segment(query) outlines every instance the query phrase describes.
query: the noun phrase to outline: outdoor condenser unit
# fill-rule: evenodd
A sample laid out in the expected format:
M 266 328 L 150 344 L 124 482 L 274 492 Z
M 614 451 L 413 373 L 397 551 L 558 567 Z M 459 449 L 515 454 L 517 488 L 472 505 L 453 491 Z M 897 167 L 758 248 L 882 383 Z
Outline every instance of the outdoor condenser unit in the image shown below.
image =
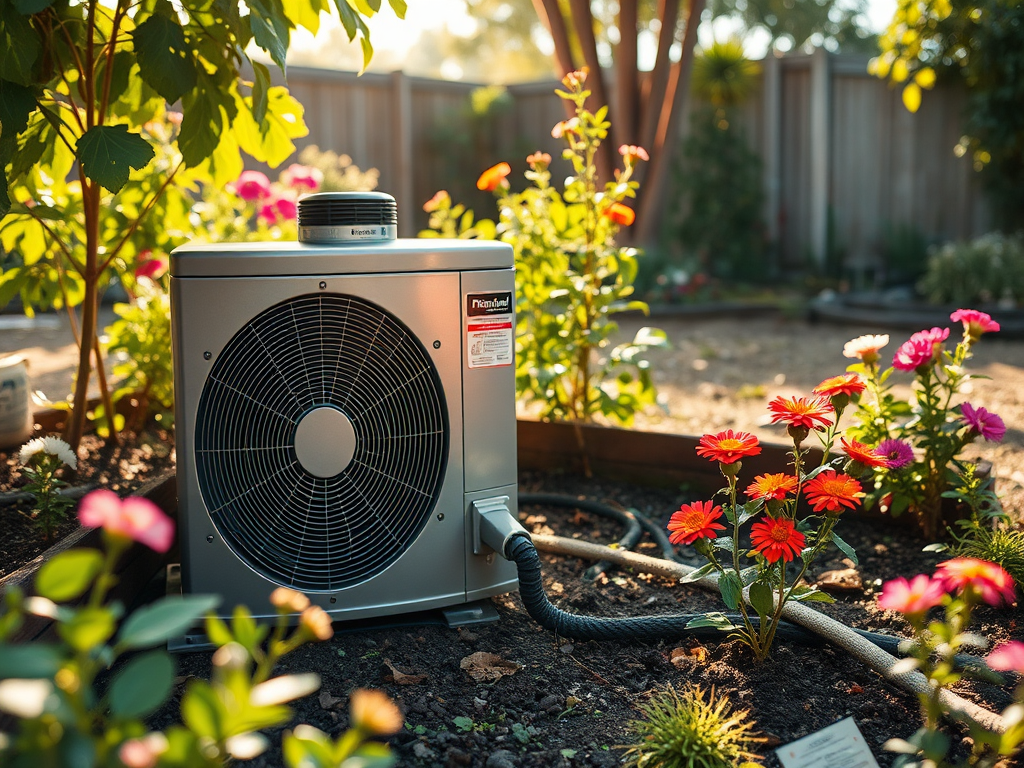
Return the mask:
M 396 239 L 397 214 L 394 198 L 380 193 L 327 193 L 307 196 L 299 202 L 299 241 L 187 245 L 171 256 L 171 294 L 175 373 L 178 486 L 183 592 L 222 594 L 221 612 L 245 602 L 258 615 L 269 615 L 268 594 L 280 584 L 303 591 L 337 620 L 373 617 L 461 604 L 516 589 L 515 566 L 479 544 L 472 508 L 507 504 L 515 514 L 517 476 L 514 380 L 514 282 L 512 248 L 499 242 L 432 239 Z

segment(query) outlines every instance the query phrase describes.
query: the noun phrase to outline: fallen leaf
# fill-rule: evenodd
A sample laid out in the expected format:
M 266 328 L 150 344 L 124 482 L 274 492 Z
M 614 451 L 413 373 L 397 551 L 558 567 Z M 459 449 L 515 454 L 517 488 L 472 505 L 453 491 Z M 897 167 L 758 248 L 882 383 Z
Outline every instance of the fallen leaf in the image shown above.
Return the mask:
M 319 694 L 318 701 L 322 709 L 327 710 L 333 709 L 344 700 L 342 699 L 331 695 L 328 691 L 322 689 Z
M 858 684 L 851 684 L 847 691 L 848 694 L 860 694 L 864 692 L 864 688 Z
M 388 659 L 382 660 L 392 673 L 385 678 L 390 679 L 397 684 L 402 685 L 415 685 L 422 684 L 427 678 L 427 674 L 412 674 L 404 673 L 397 669 Z
M 504 676 L 514 674 L 522 667 L 514 662 L 508 661 L 493 653 L 478 651 L 462 659 L 459 666 L 473 679 L 478 682 L 493 682 Z
M 817 581 L 818 588 L 827 592 L 857 592 L 863 590 L 863 583 L 859 572 L 854 568 L 845 568 L 825 571 L 818 576 Z
M 669 653 L 669 659 L 672 664 L 678 668 L 685 667 L 690 659 L 700 664 L 706 663 L 707 657 L 707 649 L 701 645 L 696 645 L 690 648 L 680 647 L 672 649 Z

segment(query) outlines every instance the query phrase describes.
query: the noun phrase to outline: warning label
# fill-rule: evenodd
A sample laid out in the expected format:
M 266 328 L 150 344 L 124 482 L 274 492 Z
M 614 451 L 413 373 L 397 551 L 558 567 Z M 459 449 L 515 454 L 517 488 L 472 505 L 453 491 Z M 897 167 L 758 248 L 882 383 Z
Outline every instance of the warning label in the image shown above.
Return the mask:
M 468 368 L 500 367 L 512 365 L 514 360 L 514 308 L 512 292 L 466 294 L 466 345 Z

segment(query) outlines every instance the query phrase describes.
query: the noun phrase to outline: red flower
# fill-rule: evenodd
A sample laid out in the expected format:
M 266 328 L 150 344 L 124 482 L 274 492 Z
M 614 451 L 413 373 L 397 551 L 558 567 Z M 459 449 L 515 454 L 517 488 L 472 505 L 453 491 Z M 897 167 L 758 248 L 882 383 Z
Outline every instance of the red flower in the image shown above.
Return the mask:
M 701 437 L 696 451 L 699 456 L 725 464 L 731 464 L 745 457 L 759 454 L 761 450 L 757 437 L 745 432 L 733 432 L 733 430 L 726 430 L 715 435 L 706 434 Z
M 725 526 L 715 522 L 722 517 L 722 508 L 717 505 L 713 506 L 712 501 L 702 502 L 698 501 L 691 505 L 683 504 L 679 510 L 673 513 L 668 524 L 668 530 L 672 532 L 669 537 L 670 541 L 674 544 L 690 544 L 699 539 L 707 538 L 712 539 L 717 537 L 717 531 L 725 530 Z
M 781 473 L 756 476 L 753 483 L 746 490 L 747 497 L 769 500 L 783 500 L 790 493 L 796 490 L 798 484 L 797 477 Z
M 893 359 L 893 366 L 899 370 L 906 371 L 912 371 L 929 364 L 938 357 L 943 342 L 948 338 L 949 328 L 934 327 L 929 330 L 923 330 L 916 333 L 898 349 Z
M 902 577 L 894 579 L 885 583 L 878 603 L 881 608 L 895 611 L 905 614 L 914 614 L 921 613 L 940 604 L 945 592 L 941 581 L 930 578 L 924 574 L 920 574 L 910 581 Z
M 507 186 L 507 181 L 504 179 L 510 174 L 511 170 L 509 163 L 501 162 L 484 171 L 477 180 L 477 188 L 482 191 L 494 192 L 499 186 Z
M 809 429 L 825 427 L 831 423 L 831 414 L 835 411 L 826 399 L 819 396 L 811 397 L 798 397 L 786 398 L 779 396 L 770 402 L 768 407 L 772 415 L 772 423 L 783 422 L 792 427 L 803 427 Z
M 635 211 L 622 203 L 613 203 L 609 208 L 604 211 L 603 215 L 611 220 L 615 223 L 621 226 L 629 226 L 633 224 L 635 220 Z
M 852 396 L 863 392 L 866 386 L 862 378 L 854 373 L 846 373 L 826 379 L 813 389 L 812 393 L 823 397 L 832 398 L 838 395 Z
M 976 591 L 983 601 L 997 607 L 1003 602 L 1010 604 L 1016 599 L 1012 577 L 996 563 L 972 558 L 956 558 L 940 563 L 937 567 L 935 577 L 942 582 L 944 589 L 961 593 L 968 589 Z
M 973 341 L 977 341 L 984 332 L 997 332 L 1001 329 L 999 323 L 992 320 L 991 316 L 981 311 L 970 309 L 959 309 L 949 316 L 952 322 L 962 321 L 964 328 L 964 334 Z
M 844 438 L 840 438 L 844 452 L 853 460 L 868 467 L 889 467 L 889 461 L 887 457 L 879 452 L 878 449 L 870 447 L 855 440 L 849 442 Z
M 825 470 L 806 483 L 804 487 L 805 496 L 815 512 L 841 512 L 846 508 L 854 509 L 864 495 L 860 483 L 848 475 L 839 473 L 834 470 Z
M 752 525 L 751 530 L 751 540 L 755 550 L 762 554 L 770 563 L 777 562 L 780 558 L 787 562 L 793 560 L 795 556 L 800 554 L 805 544 L 805 538 L 804 534 L 796 530 L 794 521 L 788 518 L 774 518 L 768 517 L 763 520 Z
M 155 281 L 164 274 L 165 274 L 168 268 L 168 262 L 167 257 L 163 256 L 152 257 L 150 250 L 146 250 L 139 254 L 139 262 L 134 273 L 137 279 L 145 277 Z

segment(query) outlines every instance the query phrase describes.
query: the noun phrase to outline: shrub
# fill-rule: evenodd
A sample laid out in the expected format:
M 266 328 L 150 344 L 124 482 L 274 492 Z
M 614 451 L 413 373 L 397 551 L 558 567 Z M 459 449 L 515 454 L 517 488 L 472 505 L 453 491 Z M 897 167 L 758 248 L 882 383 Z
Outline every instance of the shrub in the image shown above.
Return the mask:
M 709 695 L 700 687 L 689 687 L 678 693 L 670 686 L 665 690 L 654 694 L 649 702 L 641 707 L 643 718 L 630 722 L 630 729 L 639 741 L 624 753 L 625 765 L 640 768 L 735 768 L 752 768 L 760 765 L 749 749 L 765 740 L 756 735 L 747 710 L 734 710 L 727 698 L 716 698 L 713 688 Z
M 332 151 L 322 151 L 314 144 L 303 149 L 298 156 L 298 164 L 318 169 L 323 175 L 318 192 L 371 191 L 377 188 L 379 178 L 379 169 L 373 168 L 363 171 L 353 163 L 352 158 L 346 154 L 339 155 Z
M 1000 301 L 1019 306 L 1024 299 L 1024 239 L 1020 236 L 1006 236 L 994 231 L 969 242 L 949 242 L 931 252 L 926 273 L 917 286 L 932 302 L 965 305 Z

